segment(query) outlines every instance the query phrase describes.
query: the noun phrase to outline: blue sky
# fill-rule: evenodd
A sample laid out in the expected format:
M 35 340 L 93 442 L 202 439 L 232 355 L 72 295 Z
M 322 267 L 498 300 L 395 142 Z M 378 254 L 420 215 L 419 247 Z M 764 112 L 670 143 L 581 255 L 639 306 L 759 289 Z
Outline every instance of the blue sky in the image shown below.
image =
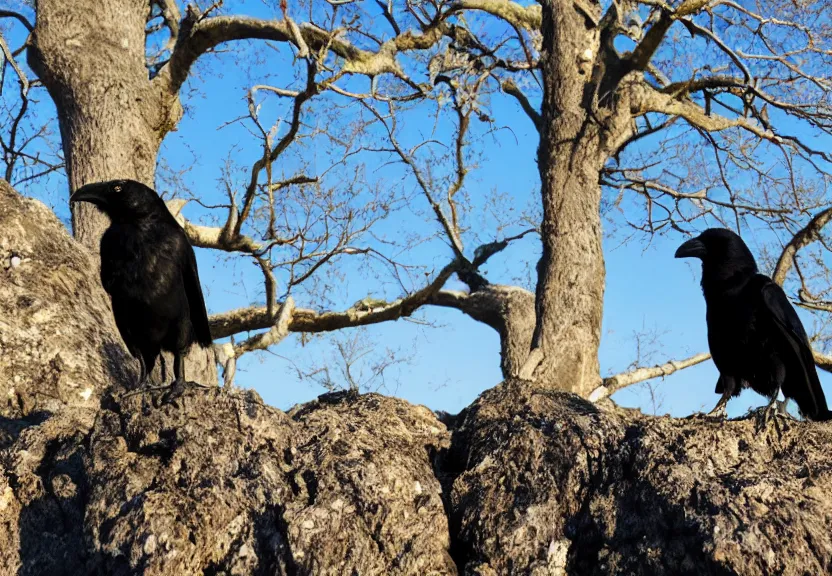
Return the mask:
M 649 245 L 636 240 L 621 245 L 622 235 L 608 234 L 605 240 L 607 279 L 602 346 L 600 352 L 602 376 L 624 370 L 636 358 L 634 333 L 648 331 L 659 335 L 650 364 L 683 358 L 707 349 L 704 302 L 699 286 L 700 268 L 694 261 L 673 259 L 674 250 L 685 238 L 676 233 L 654 237 Z M 426 308 L 420 317 L 435 327 L 401 321 L 368 327 L 365 334 L 380 347 L 397 348 L 412 359 L 392 372 L 384 392 L 418 403 L 455 413 L 500 381 L 498 333 L 458 312 L 439 308 Z M 289 52 L 265 52 L 266 65 L 251 67 L 244 51 L 207 56 L 184 99 L 188 114 L 163 145 L 162 158 L 173 167 L 188 168 L 187 183 L 210 200 L 217 196 L 221 167 L 230 153 L 244 166 L 258 155 L 257 144 L 241 124 L 219 129 L 226 121 L 246 113 L 245 90 L 268 74 L 271 82 L 283 86 L 292 69 Z M 485 144 L 483 161 L 467 185 L 476 207 L 489 190 L 509 193 L 516 207 L 538 201 L 539 181 L 535 159 L 537 133 L 514 101 L 495 95 L 488 110 L 500 125 L 511 125 L 513 131 L 499 131 Z M 256 389 L 267 402 L 284 410 L 324 392 L 314 381 L 299 378 L 291 362 L 310 363 L 327 357 L 328 349 L 319 338 L 302 346 L 297 335 L 292 335 L 269 353 L 249 355 L 238 364 L 237 385 Z M 235 264 L 215 258 L 210 252 L 198 249 L 198 260 L 209 312 L 216 313 L 254 303 L 259 278 L 248 262 Z M 718 374 L 710 361 L 654 383 L 659 404 L 656 411 L 680 416 L 711 407 L 719 400 L 713 390 Z M 528 237 L 494 258 L 485 268 L 491 282 L 508 283 L 538 257 L 537 237 Z M 66 180 L 54 177 L 41 185 L 25 188 L 21 191 L 49 203 L 64 220 L 68 217 Z M 375 283 L 361 278 L 356 268 L 346 264 L 347 277 L 336 289 L 336 299 L 345 307 L 364 296 L 378 293 Z M 449 249 L 439 241 L 421 247 L 412 257 L 438 270 L 450 257 Z M 615 395 L 620 404 L 654 412 L 650 392 L 643 386 L 634 386 Z M 423 220 L 411 211 L 407 211 L 382 226 L 381 233 L 392 235 L 423 225 Z M 764 401 L 749 390 L 729 404 L 729 416 L 739 415 Z M 367 159 L 373 177 L 395 179 L 402 177 L 400 168 L 381 167 L 381 160 Z M 263 114 L 272 118 L 286 113 L 287 103 L 266 100 Z M 247 1 L 239 11 L 262 16 L 269 14 L 262 4 Z M 198 221 L 206 213 L 193 203 L 184 209 L 186 217 Z M 424 126 L 415 122 L 407 128 L 405 137 L 421 135 Z M 831 375 L 820 373 L 828 397 L 832 397 Z M 53 113 L 46 103 L 38 108 L 44 115 Z M 11 44 L 19 44 L 19 30 L 11 35 Z M 812 317 L 800 312 L 809 329 Z M 749 237 L 748 242 L 756 253 L 754 237 Z M 458 281 L 448 287 L 460 289 Z

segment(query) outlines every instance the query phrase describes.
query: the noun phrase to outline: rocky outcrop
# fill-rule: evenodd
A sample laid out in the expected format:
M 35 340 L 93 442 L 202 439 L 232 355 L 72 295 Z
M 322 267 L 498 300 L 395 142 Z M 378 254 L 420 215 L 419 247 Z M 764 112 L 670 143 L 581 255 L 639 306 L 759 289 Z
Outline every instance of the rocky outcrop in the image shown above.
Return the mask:
M 630 411 L 603 411 L 574 395 L 534 390 L 527 383 L 510 381 L 488 391 L 461 415 L 449 460 L 461 464 L 450 493 L 451 529 L 455 537 L 454 557 L 467 574 L 681 575 L 686 574 L 799 575 L 832 573 L 832 457 L 832 425 L 779 420 L 764 426 L 758 417 L 726 422 L 701 416 L 683 419 L 649 417 Z
M 264 405 L 255 392 L 189 386 L 180 397 L 166 397 L 166 391 L 128 391 L 132 362 L 120 345 L 92 264 L 41 205 L 20 198 L 0 183 L 0 343 L 0 386 L 14 385 L 14 399 L 0 411 L 0 576 L 101 574 L 208 575 L 529 575 L 823 574 L 832 571 L 832 425 L 781 421 L 766 426 L 758 419 L 724 422 L 703 418 L 650 418 L 635 411 L 602 409 L 573 395 L 536 390 L 531 383 L 511 379 L 486 392 L 459 416 L 443 416 L 451 431 L 427 408 L 379 395 L 327 395 L 285 413 Z M 47 368 L 57 355 L 65 368 L 52 373 Z M 94 392 L 79 402 L 78 389 Z
M 263 405 L 256 394 L 192 388 L 174 402 L 161 405 L 158 394 L 138 394 L 105 398 L 99 412 L 71 409 L 20 430 L 14 443 L 6 448 L 0 485 L 0 574 L 34 575 L 51 574 L 237 574 L 453 574 L 455 569 L 448 553 L 449 535 L 439 482 L 433 471 L 433 457 L 448 444 L 448 433 L 428 409 L 370 394 L 350 403 L 312 402 L 287 414 Z
M 136 369 L 123 345 L 115 327 L 108 298 L 98 279 L 98 263 L 85 249 L 71 239 L 65 228 L 50 210 L 41 203 L 18 195 L 4 180 L 0 179 L 0 417 L 24 416 L 40 411 L 53 412 L 63 406 L 96 406 L 101 390 L 128 382 Z

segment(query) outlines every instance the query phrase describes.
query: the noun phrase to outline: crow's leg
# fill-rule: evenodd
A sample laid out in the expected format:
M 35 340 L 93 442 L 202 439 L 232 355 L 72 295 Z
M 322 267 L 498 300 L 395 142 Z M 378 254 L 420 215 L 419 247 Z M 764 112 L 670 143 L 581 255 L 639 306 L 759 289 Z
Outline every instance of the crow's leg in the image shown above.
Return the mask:
M 779 403 L 778 399 L 779 393 L 779 388 L 776 393 L 770 398 L 769 402 L 766 407 L 765 412 L 767 420 L 776 415 L 779 410 Z
M 186 376 L 184 356 L 188 348 L 174 351 L 174 372 L 175 378 L 170 387 L 170 391 L 165 394 L 162 401 L 164 403 L 171 402 L 182 396 L 187 389 L 197 387 L 209 389 L 214 387 L 202 384 L 198 382 L 188 382 Z
M 156 360 L 153 350 L 136 350 L 136 354 L 134 354 L 140 365 L 140 374 L 135 389 L 124 394 L 125 398 L 131 396 L 144 393 L 154 389 L 151 385 L 152 383 L 151 376 Z
M 757 428 L 758 432 L 769 428 L 772 423 L 774 423 L 776 431 L 780 433 L 776 418 L 780 409 L 778 400 L 779 388 L 771 398 L 765 409 L 763 409 L 761 416 L 758 416 L 758 421 Z
M 161 379 L 160 377 L 161 382 L 165 382 L 167 380 L 167 376 L 166 361 L 164 355 L 165 354 L 160 354 L 159 361 L 160 359 L 160 365 Z
M 145 386 L 147 381 L 148 375 L 146 364 L 141 353 L 135 355 L 138 360 L 140 364 L 140 372 L 139 377 L 137 383 L 137 388 Z
M 781 402 L 779 398 L 786 374 L 785 367 L 782 363 L 777 363 L 775 370 L 775 381 L 777 385 L 770 398 L 769 402 L 763 411 L 762 416 L 762 421 L 758 426 L 759 431 L 767 427 L 773 422 L 778 435 L 782 434 L 777 418 L 779 416 L 783 416 L 790 418 L 786 410 L 787 399 Z
M 787 408 L 788 399 L 779 400 L 780 390 L 778 389 L 777 393 L 773 395 L 763 412 L 763 425 L 768 426 L 771 421 L 776 419 L 778 416 L 788 419 L 793 419 L 792 415 L 788 413 Z
M 728 402 L 733 395 L 736 388 L 736 379 L 732 376 L 726 376 L 720 375 L 719 379 L 721 382 L 723 391 L 720 399 L 717 404 L 707 415 L 712 417 L 725 419 L 727 415 L 726 407 Z M 720 381 L 717 384 L 717 390 L 719 387 Z
M 776 390 L 772 397 L 767 409 L 773 412 L 773 415 L 778 415 L 790 419 L 794 418 L 788 413 L 787 409 L 788 398 L 782 393 L 783 387 L 786 382 L 786 370 L 785 366 L 782 362 L 778 362 L 775 374 L 777 385 Z M 779 398 L 782 394 L 784 400 L 780 401 Z
M 181 349 L 174 351 L 174 379 L 170 385 L 170 390 L 163 395 L 162 404 L 173 402 L 184 394 L 187 385 L 186 380 L 183 353 Z
M 186 380 L 184 361 L 183 355 L 183 351 L 177 350 L 174 354 L 174 375 L 175 377 L 174 382 L 185 382 Z
M 716 418 L 725 419 L 727 415 L 727 404 L 730 398 L 730 394 L 723 394 L 722 396 L 716 405 L 711 411 L 707 413 L 707 417 L 708 416 Z
M 145 385 L 148 375 L 146 364 L 142 351 L 136 347 L 128 344 L 128 350 L 133 357 L 139 362 L 140 370 L 136 383 L 134 387 L 139 388 Z
M 144 375 L 142 382 L 142 386 L 146 386 L 151 383 L 151 377 L 156 361 L 156 356 L 158 355 L 158 351 L 148 350 L 143 350 L 140 355 L 142 358 L 142 367 Z

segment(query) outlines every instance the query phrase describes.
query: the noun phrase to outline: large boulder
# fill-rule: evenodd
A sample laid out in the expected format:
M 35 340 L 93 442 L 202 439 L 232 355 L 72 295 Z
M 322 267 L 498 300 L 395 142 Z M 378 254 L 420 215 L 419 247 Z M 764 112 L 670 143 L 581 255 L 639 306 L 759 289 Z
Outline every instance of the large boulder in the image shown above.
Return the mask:
M 605 411 L 573 395 L 535 390 L 529 383 L 510 380 L 485 393 L 459 417 L 448 462 L 462 465 L 455 475 L 451 493 L 451 529 L 455 539 L 453 555 L 465 574 L 598 575 L 700 575 L 704 574 L 781 575 L 829 574 L 832 570 L 832 424 L 801 423 L 779 419 L 766 425 L 759 416 L 728 422 L 700 416 L 685 419 L 657 418 L 624 411 Z
M 456 573 L 448 552 L 449 535 L 440 484 L 433 471 L 433 459 L 449 442 L 449 434 L 428 409 L 374 394 L 339 404 L 315 401 L 288 414 L 263 405 L 255 393 L 191 388 L 173 403 L 163 403 L 160 392 L 105 397 L 96 415 L 85 409 L 68 409 L 19 431 L 15 442 L 3 452 L 0 480 L 0 575 L 83 574 L 227 575 L 278 574 L 446 575 Z

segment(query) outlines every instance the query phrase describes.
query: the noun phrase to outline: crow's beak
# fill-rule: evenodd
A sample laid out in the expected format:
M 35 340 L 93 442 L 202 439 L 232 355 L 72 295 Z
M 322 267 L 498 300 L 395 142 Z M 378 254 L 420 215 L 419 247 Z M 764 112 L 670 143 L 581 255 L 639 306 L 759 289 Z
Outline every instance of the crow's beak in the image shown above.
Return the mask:
M 675 252 L 675 258 L 685 258 L 689 257 L 702 258 L 706 255 L 707 251 L 704 243 L 699 238 L 694 238 L 682 244 Z
M 102 207 L 108 204 L 108 197 L 110 192 L 108 183 L 93 183 L 81 187 L 72 194 L 70 198 L 70 202 L 88 202 L 96 205 Z

